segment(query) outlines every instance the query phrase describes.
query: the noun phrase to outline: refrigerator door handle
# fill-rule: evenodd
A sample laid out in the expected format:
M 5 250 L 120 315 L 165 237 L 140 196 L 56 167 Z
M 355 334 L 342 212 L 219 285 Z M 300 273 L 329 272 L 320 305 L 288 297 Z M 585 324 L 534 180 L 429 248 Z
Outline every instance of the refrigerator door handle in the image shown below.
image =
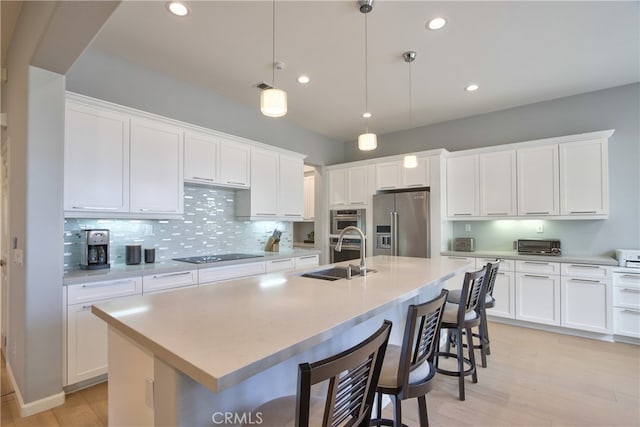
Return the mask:
M 398 229 L 398 213 L 394 211 L 395 212 L 391 212 L 391 256 L 398 256 L 398 235 L 397 237 Z

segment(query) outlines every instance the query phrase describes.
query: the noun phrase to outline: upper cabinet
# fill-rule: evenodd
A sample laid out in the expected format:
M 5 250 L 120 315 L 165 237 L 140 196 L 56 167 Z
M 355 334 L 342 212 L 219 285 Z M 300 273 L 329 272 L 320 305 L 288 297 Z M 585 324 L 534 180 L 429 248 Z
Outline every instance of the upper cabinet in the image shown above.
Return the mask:
M 559 144 L 560 170 L 560 209 L 562 215 L 608 215 L 609 207 L 608 174 L 608 141 L 604 138 L 584 141 Z
M 357 166 L 349 168 L 337 169 L 329 171 L 329 202 L 331 206 L 338 207 L 352 205 L 367 205 L 370 195 L 368 187 L 368 178 L 367 180 L 368 171 L 366 166 Z
M 192 132 L 185 132 L 184 139 L 184 181 L 188 182 L 204 184 L 213 184 L 218 182 L 220 141 L 216 137 L 209 135 Z
M 315 175 L 305 175 L 304 180 L 304 208 L 303 219 L 306 221 L 313 221 L 315 218 Z
M 471 217 L 478 216 L 479 212 L 479 204 L 478 155 L 471 155 L 467 156 L 452 157 L 447 160 L 447 215 L 451 217 Z
M 237 188 L 249 188 L 251 182 L 250 173 L 251 168 L 250 166 L 251 150 L 249 146 L 245 144 L 230 141 L 222 140 L 220 147 L 220 163 L 219 182 L 225 186 Z
M 517 203 L 516 199 L 517 195 L 516 182 L 516 150 L 508 150 L 494 153 L 487 153 L 479 155 L 479 210 L 481 216 L 497 217 L 506 216 L 513 216 L 517 215 Z
M 429 161 L 428 157 L 420 157 L 416 168 L 405 168 L 402 160 L 398 160 L 390 162 L 376 163 L 376 190 L 387 190 L 429 186 Z
M 417 167 L 413 168 L 406 168 L 402 167 L 402 184 L 404 188 L 421 187 L 430 186 L 430 172 L 429 165 L 430 161 L 429 157 L 418 157 L 417 161 L 418 161 Z
M 64 155 L 64 210 L 70 214 L 74 212 L 114 213 L 125 213 L 129 211 L 129 116 L 103 108 L 67 101 L 66 110 Z
M 518 207 L 518 214 L 524 216 L 546 216 L 559 214 L 559 179 L 558 146 L 554 144 L 517 150 Z
M 243 218 L 273 220 L 284 220 L 289 221 L 302 220 L 304 208 L 304 174 L 302 157 L 292 157 L 273 151 L 257 149 L 251 149 L 251 189 L 237 193 L 236 216 Z

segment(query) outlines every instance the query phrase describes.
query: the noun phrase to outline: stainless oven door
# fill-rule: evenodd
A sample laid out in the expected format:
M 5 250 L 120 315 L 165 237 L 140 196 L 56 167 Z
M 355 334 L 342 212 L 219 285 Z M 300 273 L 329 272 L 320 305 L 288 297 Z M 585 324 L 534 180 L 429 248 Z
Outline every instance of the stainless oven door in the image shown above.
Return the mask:
M 333 217 L 332 228 L 331 234 L 338 234 L 345 228 L 349 226 L 361 227 L 360 221 L 360 217 L 354 216 L 349 217 L 345 216 L 341 217 Z

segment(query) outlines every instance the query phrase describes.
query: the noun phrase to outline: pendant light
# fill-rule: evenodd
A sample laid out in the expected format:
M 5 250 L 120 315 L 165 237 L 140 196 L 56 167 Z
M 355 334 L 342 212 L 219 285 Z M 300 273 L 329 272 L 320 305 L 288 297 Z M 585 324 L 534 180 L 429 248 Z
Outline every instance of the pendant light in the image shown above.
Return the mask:
M 411 63 L 415 60 L 416 56 L 416 51 L 406 51 L 403 55 L 404 61 L 409 64 L 409 98 L 409 128 L 412 129 L 412 82 Z M 416 168 L 418 164 L 416 155 L 405 155 L 403 164 L 405 168 Z
M 272 9 L 272 65 L 272 88 L 261 90 L 260 102 L 260 106 L 262 114 L 269 117 L 283 117 L 287 112 L 287 95 L 285 91 L 275 87 L 275 71 L 277 67 L 275 59 L 275 0 L 273 0 Z
M 368 120 L 371 116 L 368 110 L 368 52 L 368 38 L 367 15 L 373 8 L 373 0 L 358 0 L 359 11 L 365 15 L 365 112 L 362 117 L 365 117 L 365 133 L 358 136 L 358 148 L 363 151 L 369 151 L 377 148 L 377 137 L 375 133 L 370 133 L 368 127 Z

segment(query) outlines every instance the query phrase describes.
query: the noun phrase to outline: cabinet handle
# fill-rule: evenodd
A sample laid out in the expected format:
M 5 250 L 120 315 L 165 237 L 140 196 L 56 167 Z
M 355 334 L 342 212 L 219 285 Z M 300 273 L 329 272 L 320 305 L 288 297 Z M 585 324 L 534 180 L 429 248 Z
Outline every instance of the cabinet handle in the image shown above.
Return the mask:
M 80 209 L 99 210 L 117 210 L 120 208 L 114 207 L 105 207 L 87 206 L 72 206 L 72 209 Z
M 291 262 L 291 259 L 283 259 L 279 260 L 272 260 L 271 263 L 276 263 Z
M 505 212 L 488 212 L 487 215 L 503 216 L 507 216 L 509 214 Z
M 621 276 L 621 278 L 632 279 L 632 280 L 636 280 L 640 279 L 640 275 L 630 274 L 625 274 Z
M 378 188 L 383 190 L 386 189 L 393 189 L 397 187 L 393 186 L 382 186 L 384 187 L 380 187 Z
M 201 180 L 205 181 L 214 182 L 215 180 L 211 178 L 207 178 L 194 176 L 195 177 L 191 177 L 191 179 Z
M 625 309 L 623 310 L 622 311 L 622 312 L 631 313 L 638 315 L 640 315 L 640 311 L 638 311 Z
M 298 258 L 300 259 L 311 259 L 316 257 L 316 255 L 311 255 L 309 256 L 304 256 Z
M 454 216 L 470 216 L 473 214 L 471 213 L 454 213 Z
M 247 184 L 243 182 L 227 181 L 225 182 L 228 184 L 239 185 L 243 185 L 243 186 Z
M 84 311 L 91 309 L 92 305 L 82 305 L 81 310 Z
M 640 293 L 640 289 L 628 288 L 623 288 L 622 291 L 630 292 L 635 293 Z
M 570 211 L 570 214 L 595 214 L 598 212 L 596 211 Z
M 599 271 L 600 267 L 598 266 L 587 265 L 579 264 L 571 264 L 571 267 L 573 267 L 587 269 L 598 269 Z
M 467 258 L 463 257 L 448 256 L 449 259 L 465 260 L 467 260 Z
M 421 187 L 426 185 L 424 184 L 419 183 L 417 184 L 410 184 L 406 186 L 408 187 Z
M 181 276 L 185 275 L 189 275 L 192 273 L 189 271 L 185 272 L 181 272 L 171 273 L 156 275 L 153 276 L 154 279 L 158 279 L 168 277 Z
M 299 217 L 302 215 L 298 214 L 286 214 L 283 216 L 292 217 Z
M 525 261 L 522 263 L 526 264 L 541 265 L 550 265 L 549 263 L 545 262 L 526 261 Z
M 591 283 L 603 283 L 598 280 L 594 280 L 582 279 L 573 278 L 568 280 L 574 282 Z
M 118 280 L 120 281 L 116 281 L 105 283 L 85 284 L 82 285 L 82 288 L 90 288 L 99 287 L 112 286 L 118 284 L 122 284 L 134 282 L 133 280 Z
M 547 215 L 551 213 L 548 211 L 541 211 L 539 212 L 525 212 L 526 215 Z
M 366 202 L 364 201 L 358 201 L 354 202 L 351 202 L 351 204 L 366 204 Z
M 535 275 L 525 274 L 524 277 L 536 278 L 549 279 L 549 276 Z
M 256 216 L 276 216 L 276 214 L 274 213 L 256 213 Z

